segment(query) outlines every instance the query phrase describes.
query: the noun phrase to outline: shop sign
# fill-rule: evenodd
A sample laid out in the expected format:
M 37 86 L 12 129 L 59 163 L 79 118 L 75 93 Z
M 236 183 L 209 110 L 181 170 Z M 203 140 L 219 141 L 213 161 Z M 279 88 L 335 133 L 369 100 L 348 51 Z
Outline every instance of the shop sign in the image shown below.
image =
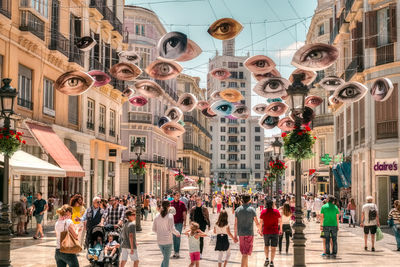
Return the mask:
M 109 149 L 109 157 L 113 157 L 117 156 L 117 150 L 115 149 Z
M 379 174 L 390 173 L 397 173 L 398 171 L 398 160 L 396 159 L 377 159 L 375 160 L 375 164 L 373 167 L 375 172 L 378 172 Z

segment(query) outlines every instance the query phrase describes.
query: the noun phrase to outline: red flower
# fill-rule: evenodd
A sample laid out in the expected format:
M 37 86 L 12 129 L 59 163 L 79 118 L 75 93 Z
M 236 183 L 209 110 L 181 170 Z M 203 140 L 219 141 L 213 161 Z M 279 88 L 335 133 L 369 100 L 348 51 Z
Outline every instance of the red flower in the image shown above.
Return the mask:
M 317 139 L 317 137 L 315 136 L 312 138 Z
M 281 137 L 286 137 L 287 135 L 286 131 L 285 133 L 284 131 L 281 135 Z
M 14 131 L 10 130 L 10 134 L 13 135 L 14 135 Z
M 22 133 L 21 132 L 17 132 L 17 135 L 22 135 Z
M 308 126 L 305 127 L 306 131 L 311 131 L 311 128 Z
M 296 133 L 300 136 L 304 133 L 302 132 L 301 132 Z
M 7 134 L 6 139 L 9 139 L 9 136 Z

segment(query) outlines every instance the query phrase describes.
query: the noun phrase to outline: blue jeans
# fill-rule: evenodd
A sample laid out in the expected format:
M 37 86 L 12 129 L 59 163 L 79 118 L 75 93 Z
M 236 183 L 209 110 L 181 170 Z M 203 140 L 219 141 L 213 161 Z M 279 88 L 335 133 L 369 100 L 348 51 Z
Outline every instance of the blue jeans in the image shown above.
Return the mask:
M 167 244 L 169 245 L 159 245 L 159 247 L 163 255 L 163 260 L 161 264 L 161 267 L 169 267 L 169 259 L 171 254 L 172 248 L 172 244 Z
M 66 267 L 67 265 L 70 267 L 79 267 L 79 263 L 76 254 L 71 254 L 61 253 L 59 249 L 56 249 L 55 256 L 57 267 Z
M 174 251 L 175 253 L 179 253 L 180 247 L 181 237 L 176 237 L 174 234 L 173 237 L 173 241 Z M 175 226 L 176 230 L 180 233 L 182 233 L 183 224 L 182 223 L 179 223 L 175 224 Z
M 400 227 L 400 226 L 398 226 L 394 225 L 393 227 L 392 225 L 392 231 L 393 229 L 395 236 L 398 250 L 400 247 L 400 228 L 396 228 L 399 227 Z
M 329 255 L 336 255 L 337 253 L 337 239 L 338 227 L 336 226 L 323 226 L 324 236 L 326 240 L 326 254 Z M 332 249 L 332 253 L 330 253 L 330 240 L 332 237 L 332 244 L 333 248 Z

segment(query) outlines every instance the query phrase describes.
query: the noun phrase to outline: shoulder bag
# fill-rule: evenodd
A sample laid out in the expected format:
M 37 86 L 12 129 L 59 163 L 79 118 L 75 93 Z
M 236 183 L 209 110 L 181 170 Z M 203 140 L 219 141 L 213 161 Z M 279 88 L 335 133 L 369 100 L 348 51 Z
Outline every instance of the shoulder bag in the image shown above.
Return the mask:
M 64 230 L 60 235 L 60 251 L 61 253 L 72 254 L 76 254 L 82 251 L 82 248 L 78 240 L 73 237 L 68 228 L 66 229 L 65 230 L 66 220 L 64 223 Z

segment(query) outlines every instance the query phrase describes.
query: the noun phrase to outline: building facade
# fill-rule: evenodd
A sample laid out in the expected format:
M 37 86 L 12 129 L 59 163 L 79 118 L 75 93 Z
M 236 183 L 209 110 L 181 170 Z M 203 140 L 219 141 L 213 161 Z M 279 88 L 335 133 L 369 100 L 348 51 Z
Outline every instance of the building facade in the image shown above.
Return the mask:
M 259 117 L 252 116 L 245 120 L 239 118 L 237 120 L 219 117 L 212 119 L 211 126 L 211 132 L 213 137 L 211 150 L 212 152 L 212 171 L 214 180 L 239 185 L 247 186 L 252 175 L 256 184 L 261 184 L 264 173 L 264 155 L 263 151 L 264 141 L 264 129 L 258 125 Z M 232 75 L 223 81 L 219 81 L 208 75 L 207 88 L 208 86 L 208 96 L 215 91 L 232 88 L 240 91 L 244 98 L 241 103 L 251 108 L 251 73 L 244 67 L 243 62 L 249 57 L 243 57 L 235 56 L 235 40 L 223 41 L 223 53 L 209 60 L 209 71 L 222 67 L 228 69 Z

